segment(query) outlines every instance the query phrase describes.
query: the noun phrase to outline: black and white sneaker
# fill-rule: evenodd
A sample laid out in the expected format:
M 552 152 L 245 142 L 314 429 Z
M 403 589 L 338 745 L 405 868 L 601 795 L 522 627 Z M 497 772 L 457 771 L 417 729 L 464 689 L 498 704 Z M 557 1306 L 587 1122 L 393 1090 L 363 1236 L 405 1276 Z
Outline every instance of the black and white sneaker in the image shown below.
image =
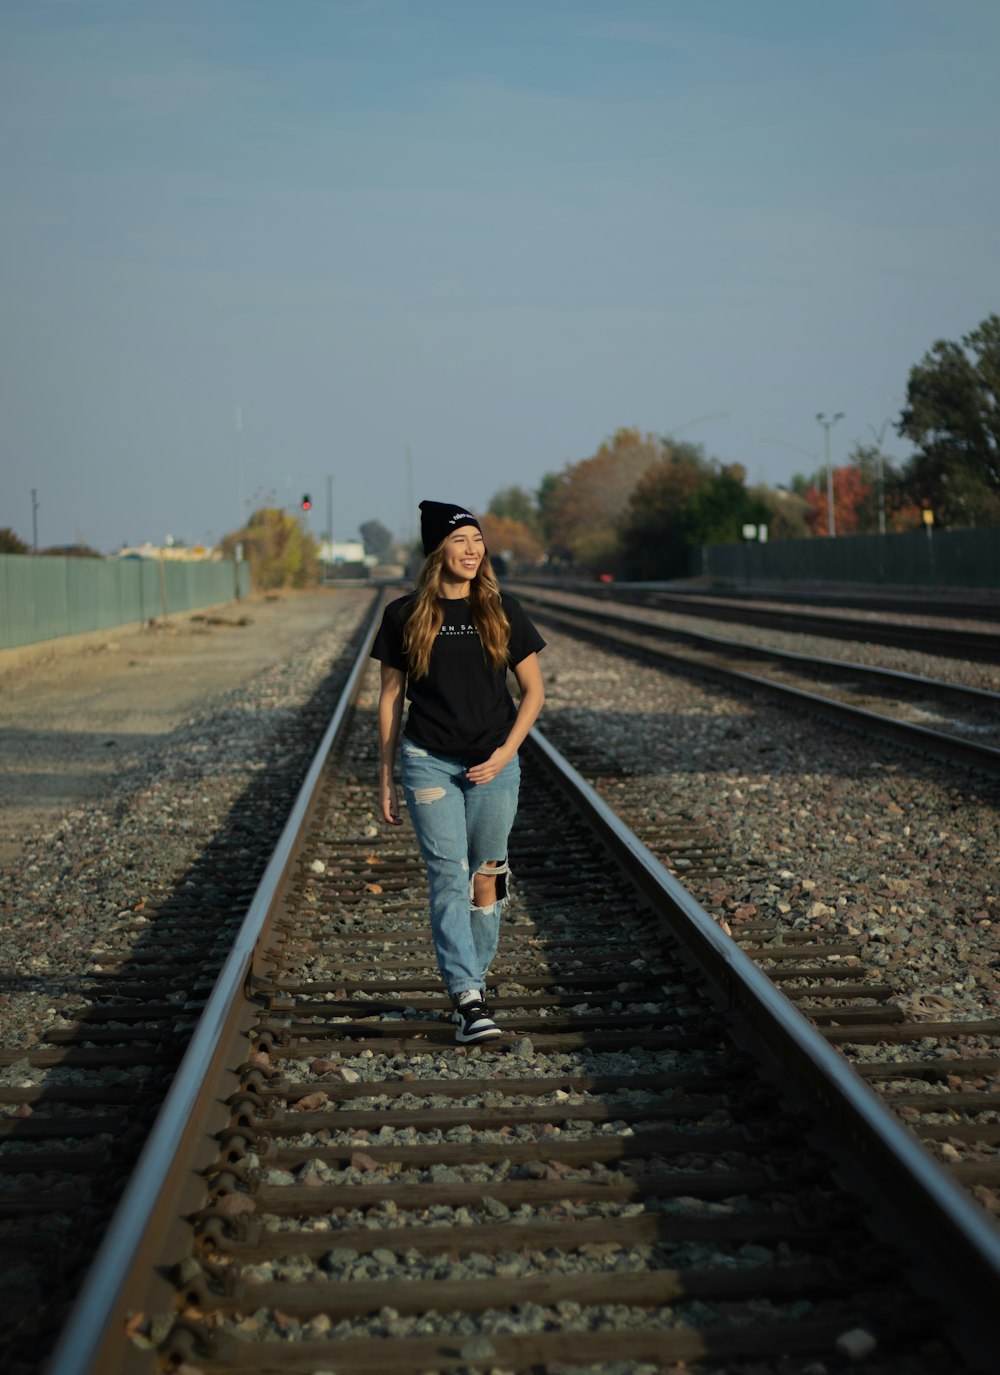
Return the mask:
M 480 990 L 474 989 L 453 996 L 454 1009 L 451 1017 L 456 1026 L 455 1041 L 462 1044 L 474 1043 L 499 1038 L 502 1034 L 485 1007 Z

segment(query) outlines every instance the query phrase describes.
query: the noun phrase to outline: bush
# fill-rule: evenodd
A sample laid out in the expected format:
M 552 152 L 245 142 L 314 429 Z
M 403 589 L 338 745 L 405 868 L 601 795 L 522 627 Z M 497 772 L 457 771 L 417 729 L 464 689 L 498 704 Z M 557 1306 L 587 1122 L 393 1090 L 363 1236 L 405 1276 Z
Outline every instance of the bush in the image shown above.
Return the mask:
M 11 528 L 7 527 L 0 530 L 0 554 L 28 554 L 29 546 L 15 534 Z
M 243 530 L 226 536 L 220 544 L 227 557 L 234 557 L 236 544 L 242 543 L 244 560 L 249 564 L 253 586 L 259 590 L 272 590 L 285 587 L 298 588 L 314 585 L 319 581 L 320 566 L 316 544 L 297 518 L 277 508 L 264 508 L 254 512 Z

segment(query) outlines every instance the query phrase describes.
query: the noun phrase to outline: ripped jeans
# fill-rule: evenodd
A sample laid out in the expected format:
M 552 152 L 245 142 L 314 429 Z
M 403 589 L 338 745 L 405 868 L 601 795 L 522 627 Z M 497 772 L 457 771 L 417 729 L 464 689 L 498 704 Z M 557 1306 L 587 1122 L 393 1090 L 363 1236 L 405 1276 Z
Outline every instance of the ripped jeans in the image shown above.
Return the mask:
M 402 787 L 427 871 L 430 894 L 431 930 L 439 968 L 449 993 L 484 988 L 487 973 L 498 944 L 500 921 L 507 894 L 507 842 L 517 809 L 520 769 L 516 756 L 491 782 L 475 785 L 466 778 L 466 767 L 460 760 L 431 752 L 402 738 Z M 497 901 L 486 908 L 473 905 L 473 874 L 497 874 Z

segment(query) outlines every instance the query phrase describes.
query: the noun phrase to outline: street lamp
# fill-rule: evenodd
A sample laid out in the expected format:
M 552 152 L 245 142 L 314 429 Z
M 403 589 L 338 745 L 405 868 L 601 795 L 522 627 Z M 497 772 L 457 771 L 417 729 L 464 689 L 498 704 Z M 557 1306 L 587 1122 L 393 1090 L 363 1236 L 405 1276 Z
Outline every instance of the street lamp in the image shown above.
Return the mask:
M 833 475 L 830 457 L 830 445 L 829 434 L 831 427 L 846 415 L 842 412 L 837 412 L 828 420 L 823 413 L 816 414 L 816 420 L 824 428 L 825 444 L 824 448 L 827 479 L 828 511 L 828 533 L 831 538 L 835 537 L 834 497 L 833 486 Z

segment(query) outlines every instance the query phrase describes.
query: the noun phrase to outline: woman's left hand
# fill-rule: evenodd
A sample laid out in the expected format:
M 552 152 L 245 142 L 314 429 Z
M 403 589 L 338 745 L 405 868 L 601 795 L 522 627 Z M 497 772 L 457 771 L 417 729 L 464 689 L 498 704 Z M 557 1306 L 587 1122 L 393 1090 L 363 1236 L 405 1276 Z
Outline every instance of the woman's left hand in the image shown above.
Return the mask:
M 485 760 L 467 770 L 466 777 L 472 782 L 477 785 L 489 782 L 500 774 L 512 756 L 505 752 L 502 748 L 498 748 Z

